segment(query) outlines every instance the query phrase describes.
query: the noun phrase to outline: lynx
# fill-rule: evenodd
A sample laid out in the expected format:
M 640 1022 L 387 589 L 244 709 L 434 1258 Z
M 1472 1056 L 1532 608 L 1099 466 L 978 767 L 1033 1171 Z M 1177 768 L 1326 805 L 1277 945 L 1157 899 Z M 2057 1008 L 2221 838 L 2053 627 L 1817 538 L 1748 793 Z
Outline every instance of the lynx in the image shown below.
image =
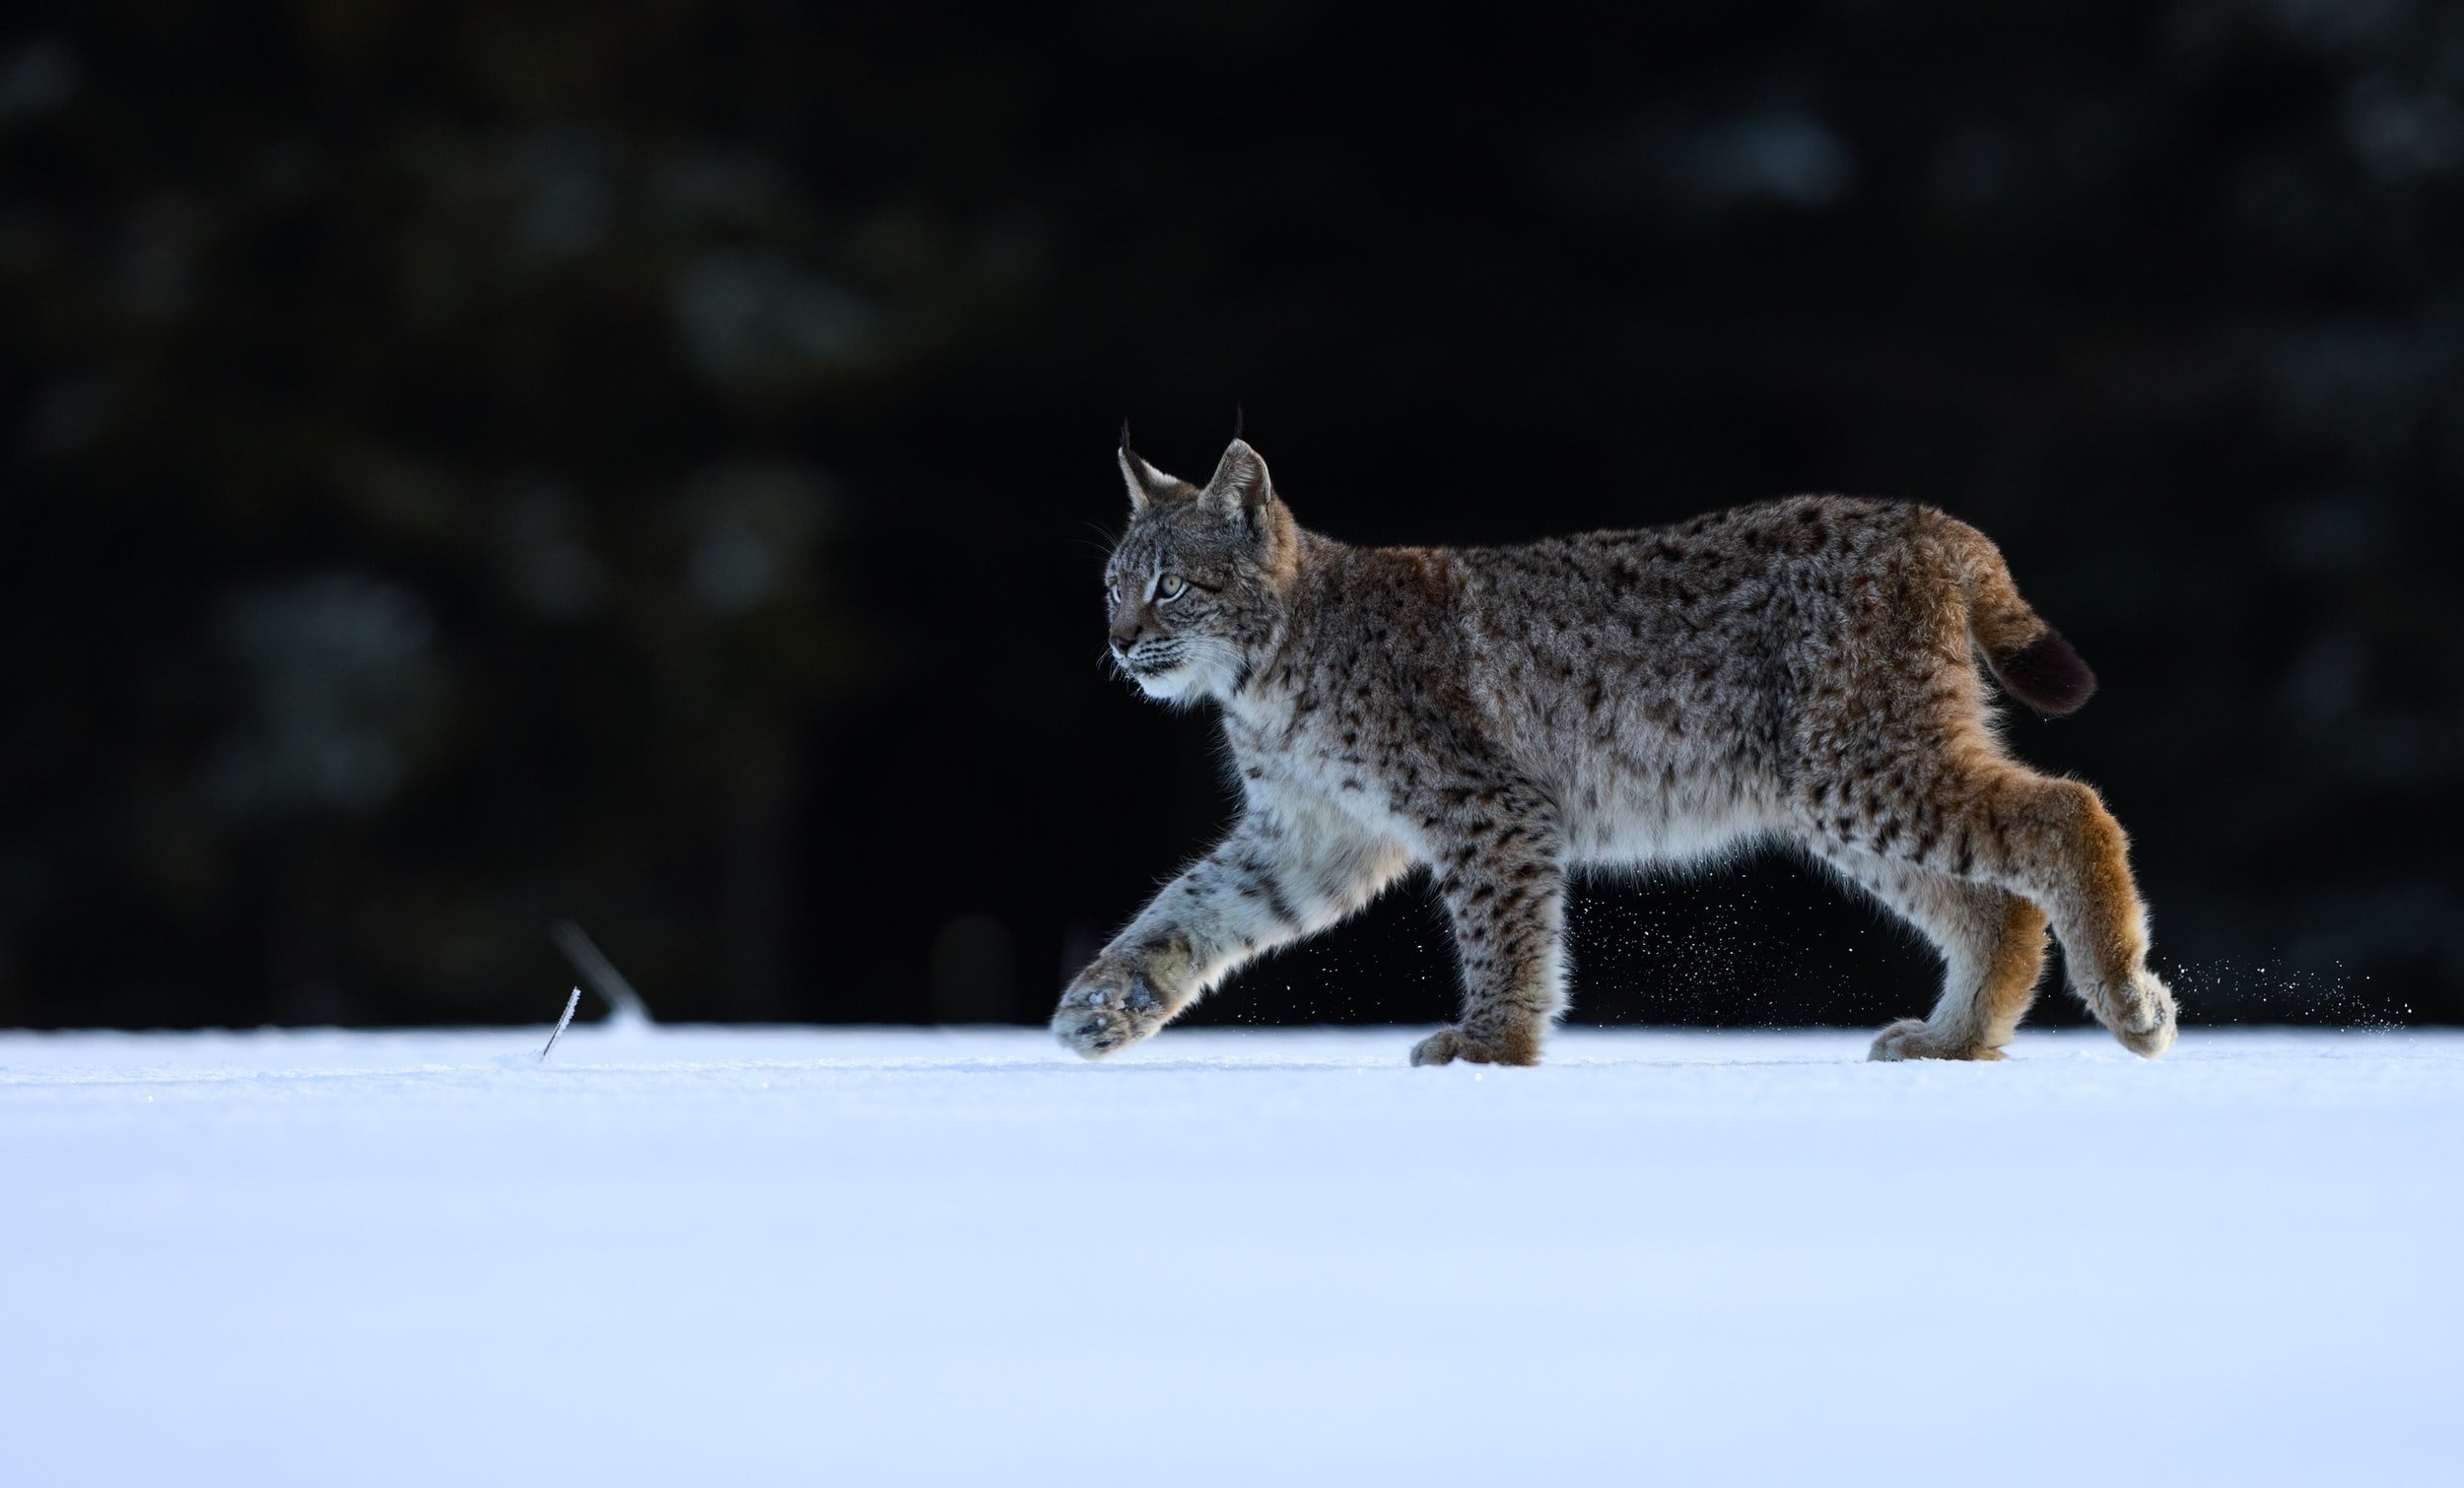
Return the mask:
M 1352 547 L 1299 527 L 1256 450 L 1236 438 L 1202 488 L 1162 473 L 1131 450 L 1126 425 L 1118 457 L 1132 510 L 1107 568 L 1111 660 L 1150 699 L 1217 706 L 1246 803 L 1229 836 L 1162 890 L 1069 985 L 1052 1022 L 1065 1046 L 1096 1058 L 1147 1038 L 1251 958 L 1342 920 L 1418 863 L 1428 865 L 1455 929 L 1464 987 L 1460 1020 L 1415 1045 L 1410 1061 L 1533 1064 L 1567 999 L 1563 920 L 1570 870 L 1699 857 L 1759 843 L 1793 845 L 1911 922 L 1940 950 L 1945 980 L 1931 1017 L 1893 1022 L 1872 1044 L 1871 1058 L 1998 1059 L 2037 988 L 2050 921 L 2076 992 L 2126 1048 L 2153 1058 L 2175 1040 L 2174 998 L 2145 963 L 2149 935 L 2121 829 L 2089 785 L 2031 773 L 2001 747 L 1977 657 L 2010 695 L 2045 715 L 2075 711 L 2095 687 L 2077 651 L 2021 600 L 1997 547 L 1977 530 L 1930 507 L 1818 495 L 1748 506 L 1677 524 L 1482 549 Z

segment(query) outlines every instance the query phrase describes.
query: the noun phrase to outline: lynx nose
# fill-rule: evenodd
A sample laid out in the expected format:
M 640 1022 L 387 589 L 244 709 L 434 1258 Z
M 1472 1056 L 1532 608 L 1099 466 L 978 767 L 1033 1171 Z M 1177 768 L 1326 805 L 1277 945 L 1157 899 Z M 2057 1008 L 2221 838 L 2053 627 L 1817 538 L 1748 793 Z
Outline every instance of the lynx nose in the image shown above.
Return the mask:
M 1143 633 L 1143 627 L 1133 624 L 1127 626 L 1115 626 L 1110 633 L 1110 646 L 1116 657 L 1126 658 Z

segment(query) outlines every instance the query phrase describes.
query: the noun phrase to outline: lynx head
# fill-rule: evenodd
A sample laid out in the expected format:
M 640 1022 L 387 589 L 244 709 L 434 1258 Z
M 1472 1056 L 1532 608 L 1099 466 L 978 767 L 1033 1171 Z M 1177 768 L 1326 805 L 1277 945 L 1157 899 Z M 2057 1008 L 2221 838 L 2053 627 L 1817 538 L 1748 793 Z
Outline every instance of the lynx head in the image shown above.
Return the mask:
M 1151 699 L 1189 703 L 1236 694 L 1280 641 L 1286 591 L 1297 563 L 1298 532 L 1288 510 L 1275 495 L 1265 461 L 1237 437 L 1202 489 L 1157 470 L 1131 449 L 1126 423 L 1118 458 L 1132 506 L 1129 526 L 1111 556 L 1106 572 L 1112 659 Z

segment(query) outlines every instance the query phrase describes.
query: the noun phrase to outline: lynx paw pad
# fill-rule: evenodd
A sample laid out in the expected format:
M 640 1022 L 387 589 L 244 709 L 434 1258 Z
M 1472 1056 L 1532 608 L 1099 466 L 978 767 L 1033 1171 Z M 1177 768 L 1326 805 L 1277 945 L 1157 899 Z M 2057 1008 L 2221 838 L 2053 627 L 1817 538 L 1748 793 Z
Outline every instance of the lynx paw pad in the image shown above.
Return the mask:
M 1050 1025 L 1059 1041 L 1087 1059 L 1101 1058 L 1153 1035 L 1165 1022 L 1165 1006 L 1142 978 L 1129 978 L 1126 985 L 1104 982 L 1075 986 L 1063 995 Z
M 1999 1060 L 2006 1056 L 1999 1048 L 1975 1045 L 1952 1045 L 1933 1036 L 1929 1024 L 1923 1019 L 1902 1019 L 1882 1031 L 1870 1048 L 1869 1059 L 1876 1061 L 1895 1061 L 1921 1059 Z
M 1475 1063 L 1530 1065 L 1539 1063 L 1539 1048 L 1534 1040 L 1481 1040 L 1458 1028 L 1450 1027 L 1441 1030 L 1416 1044 L 1409 1054 L 1412 1066 L 1442 1065 L 1458 1059 Z
M 2162 1054 L 2172 1047 L 2176 1038 L 2177 1008 L 2169 987 L 2152 972 L 2141 970 L 2115 999 L 2115 1015 L 2109 1025 L 2117 1040 L 2134 1052 L 2151 1059 Z

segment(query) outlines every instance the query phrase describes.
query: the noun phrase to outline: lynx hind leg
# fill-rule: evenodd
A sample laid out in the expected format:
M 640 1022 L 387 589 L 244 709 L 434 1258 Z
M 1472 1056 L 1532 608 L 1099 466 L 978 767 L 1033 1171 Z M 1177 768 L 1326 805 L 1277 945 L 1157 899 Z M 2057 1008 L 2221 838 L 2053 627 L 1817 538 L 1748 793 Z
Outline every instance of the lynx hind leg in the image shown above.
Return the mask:
M 1925 933 L 1945 962 L 1941 992 L 1930 1018 L 1901 1020 L 1882 1031 L 1869 1051 L 1872 1059 L 1998 1059 L 2033 1000 L 2044 966 L 2047 916 L 2032 904 L 2007 891 L 1865 853 L 1827 846 L 1822 855 L 1847 877 Z
M 1849 809 L 1818 816 L 1808 824 L 1830 845 L 2004 891 L 2041 908 L 2063 947 L 2072 988 L 2123 1046 L 2149 1058 L 2164 1052 L 2174 1042 L 2176 1011 L 2171 990 L 2146 966 L 2146 915 L 2128 865 L 2126 836 L 2093 790 L 2080 781 L 2044 778 L 2015 764 L 2000 761 L 1938 763 L 1898 792 L 1849 792 Z
M 2164 1053 L 2175 1042 L 2177 1009 L 2170 988 L 2144 964 L 2148 946 L 2147 915 L 2128 863 L 2126 835 L 2092 788 L 2073 780 L 2044 778 L 2012 766 L 2001 778 L 1989 822 L 2009 845 L 1998 879 L 2045 908 L 2064 949 L 2067 973 L 2074 991 L 2124 1047 L 2147 1058 Z

